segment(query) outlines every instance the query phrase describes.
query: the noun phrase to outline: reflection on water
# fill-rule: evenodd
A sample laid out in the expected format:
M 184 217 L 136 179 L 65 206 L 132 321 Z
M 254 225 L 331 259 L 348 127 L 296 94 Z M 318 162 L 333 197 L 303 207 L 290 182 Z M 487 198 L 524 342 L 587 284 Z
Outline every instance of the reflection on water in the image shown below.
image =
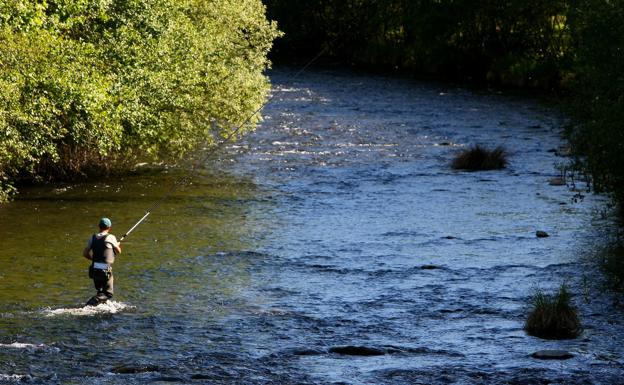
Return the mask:
M 91 234 L 97 231 L 98 218 L 109 215 L 113 220 L 113 233 L 119 237 L 139 219 L 145 211 L 166 194 L 180 175 L 172 174 L 141 175 L 96 183 L 72 185 L 62 188 L 39 188 L 24 191 L 14 203 L 1 207 L 0 232 L 4 238 L 0 252 L 0 275 L 7 291 L 3 292 L 5 305 L 23 309 L 72 305 L 85 302 L 92 290 L 92 283 L 85 277 L 89 262 L 80 255 Z M 246 201 L 263 201 L 262 193 L 247 181 L 222 175 L 198 175 L 192 184 L 166 201 L 124 241 L 124 251 L 115 264 L 115 274 L 121 277 L 114 283 L 124 298 L 145 301 L 146 293 L 152 292 L 159 302 L 168 291 L 157 287 L 176 287 L 175 281 L 185 275 L 195 276 L 193 258 L 220 250 L 240 250 L 257 244 L 254 218 L 248 215 Z M 222 282 L 208 273 L 202 280 Z
M 622 321 L 613 317 L 608 295 L 594 295 L 590 304 L 577 299 L 586 331 L 580 340 L 546 341 L 527 336 L 522 329 L 528 296 L 535 285 L 549 291 L 565 280 L 575 292 L 598 291 L 599 279 L 588 280 L 597 270 L 583 252 L 601 244 L 613 224 L 591 214 L 602 208 L 605 199 L 587 194 L 579 202 L 577 192 L 547 182 L 557 175 L 560 119 L 534 102 L 498 95 L 478 94 L 448 86 L 411 83 L 406 80 L 316 72 L 292 82 L 288 69 L 271 73 L 277 98 L 264 112 L 265 120 L 258 132 L 222 152 L 187 188 L 175 194 L 129 237 L 115 265 L 115 300 L 105 309 L 81 309 L 93 291 L 80 253 L 100 216 L 111 216 L 115 234 L 122 235 L 180 176 L 174 172 L 27 191 L 15 202 L 0 208 L 0 287 L 0 382 L 24 381 L 71 384 L 133 384 L 158 382 L 240 384 L 571 383 L 617 383 L 623 374 Z M 449 163 L 455 151 L 474 143 L 505 146 L 511 154 L 508 170 L 466 174 L 449 169 Z M 529 358 L 533 351 L 554 348 L 571 351 L 575 358 L 554 364 Z M 536 238 L 536 230 L 548 231 L 550 238 Z

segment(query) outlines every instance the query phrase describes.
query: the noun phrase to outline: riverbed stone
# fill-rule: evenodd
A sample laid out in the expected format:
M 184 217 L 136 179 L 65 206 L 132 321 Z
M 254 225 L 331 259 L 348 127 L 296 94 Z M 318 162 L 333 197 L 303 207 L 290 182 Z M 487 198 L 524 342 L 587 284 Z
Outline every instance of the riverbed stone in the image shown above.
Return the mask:
M 172 382 L 170 383 L 177 382 L 184 382 L 185 380 L 184 378 L 172 376 L 162 376 L 158 377 L 154 377 L 156 378 L 152 379 L 152 382 Z
M 159 370 L 158 366 L 152 365 L 143 365 L 131 366 L 121 365 L 123 366 L 114 367 L 111 371 L 112 373 L 121 374 L 134 374 L 150 372 L 158 372 Z
M 535 352 L 531 354 L 531 357 L 538 359 L 547 360 L 567 360 L 575 356 L 569 352 L 562 350 L 541 350 Z
M 371 347 L 361 346 L 353 346 L 350 345 L 346 346 L 339 346 L 331 347 L 329 350 L 330 353 L 334 353 L 343 355 L 366 356 L 373 356 L 384 355 L 386 352 L 380 349 L 375 348 Z
M 549 180 L 549 185 L 554 186 L 565 186 L 566 184 L 566 183 L 565 179 L 561 178 L 553 178 Z
M 538 238 L 542 238 L 549 237 L 549 234 L 546 232 L 541 230 L 537 230 L 539 231 L 536 231 L 536 235 Z

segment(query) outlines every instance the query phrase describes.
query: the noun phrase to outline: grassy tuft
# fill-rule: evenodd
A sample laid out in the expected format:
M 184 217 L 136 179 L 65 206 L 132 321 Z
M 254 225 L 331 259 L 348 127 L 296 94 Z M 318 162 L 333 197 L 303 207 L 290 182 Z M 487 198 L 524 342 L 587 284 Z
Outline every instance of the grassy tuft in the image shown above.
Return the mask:
M 532 303 L 532 307 L 524 326 L 525 331 L 530 335 L 546 339 L 570 339 L 578 337 L 582 332 L 582 328 L 575 308 L 571 302 L 571 295 L 565 284 L 562 284 L 556 294 L 552 295 L 544 294 L 541 290 L 537 289 L 531 299 Z
M 507 153 L 504 148 L 499 146 L 492 150 L 488 150 L 488 149 L 479 145 L 476 145 L 459 153 L 452 162 L 451 167 L 455 169 L 473 171 L 500 169 L 506 168 L 507 163 Z

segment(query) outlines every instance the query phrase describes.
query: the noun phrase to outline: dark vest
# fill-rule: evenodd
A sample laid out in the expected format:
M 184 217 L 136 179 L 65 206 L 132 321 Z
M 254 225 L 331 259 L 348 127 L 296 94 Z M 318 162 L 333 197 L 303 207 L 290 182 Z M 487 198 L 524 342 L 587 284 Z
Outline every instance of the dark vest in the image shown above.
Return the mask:
M 113 264 L 115 256 L 113 248 L 107 248 L 105 242 L 108 235 L 98 239 L 94 233 L 92 238 L 91 247 L 93 254 L 93 262 L 104 263 Z

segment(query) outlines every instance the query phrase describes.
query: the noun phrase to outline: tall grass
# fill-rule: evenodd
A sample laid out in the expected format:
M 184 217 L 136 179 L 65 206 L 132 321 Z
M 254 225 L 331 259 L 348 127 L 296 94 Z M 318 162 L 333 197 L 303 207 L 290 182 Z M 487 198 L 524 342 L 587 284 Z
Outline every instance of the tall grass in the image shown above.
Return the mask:
M 474 171 L 500 169 L 505 168 L 507 164 L 507 153 L 503 147 L 499 146 L 492 150 L 491 150 L 479 145 L 474 145 L 474 146 L 459 153 L 454 159 L 451 164 L 451 167 L 455 169 Z
M 531 299 L 532 308 L 528 316 L 524 326 L 525 331 L 530 335 L 546 339 L 570 339 L 578 337 L 582 332 L 582 328 L 576 310 L 571 301 L 572 297 L 565 284 L 562 284 L 557 292 L 553 295 L 547 295 L 537 288 Z

